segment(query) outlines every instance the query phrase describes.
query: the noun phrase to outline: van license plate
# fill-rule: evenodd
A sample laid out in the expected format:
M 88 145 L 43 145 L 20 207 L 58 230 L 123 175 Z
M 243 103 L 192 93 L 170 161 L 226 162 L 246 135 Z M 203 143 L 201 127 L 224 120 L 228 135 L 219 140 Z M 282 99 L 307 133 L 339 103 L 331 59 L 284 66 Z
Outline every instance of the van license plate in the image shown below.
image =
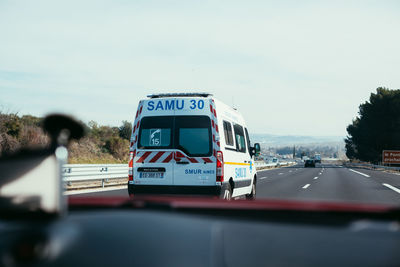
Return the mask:
M 141 172 L 139 176 L 141 178 L 164 178 L 164 173 L 160 172 Z

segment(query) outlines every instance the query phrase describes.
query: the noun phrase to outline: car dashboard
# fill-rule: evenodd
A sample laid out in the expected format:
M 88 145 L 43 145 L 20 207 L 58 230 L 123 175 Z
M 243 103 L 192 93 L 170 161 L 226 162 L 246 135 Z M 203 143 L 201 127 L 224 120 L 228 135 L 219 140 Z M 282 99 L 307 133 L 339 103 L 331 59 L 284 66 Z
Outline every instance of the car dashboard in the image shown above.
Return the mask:
M 400 228 L 398 211 L 386 213 L 377 213 L 341 211 L 337 212 L 327 211 L 275 209 L 255 209 L 233 208 L 229 206 L 222 208 L 177 207 L 152 203 L 140 208 L 133 208 L 129 205 L 115 207 L 75 205 L 71 207 L 68 215 L 59 219 L 48 221 L 21 222 L 2 220 L 0 224 L 0 257 L 2 266 L 190 266 L 400 266 Z

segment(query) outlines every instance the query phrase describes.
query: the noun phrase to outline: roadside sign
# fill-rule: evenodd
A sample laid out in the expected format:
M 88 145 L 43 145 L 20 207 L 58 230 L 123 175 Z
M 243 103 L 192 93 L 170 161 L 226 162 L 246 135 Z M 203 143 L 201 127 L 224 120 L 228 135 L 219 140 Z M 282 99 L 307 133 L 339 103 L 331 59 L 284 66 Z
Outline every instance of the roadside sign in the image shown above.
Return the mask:
M 396 150 L 383 150 L 382 156 L 382 160 L 384 164 L 400 164 L 400 150 L 394 151 Z

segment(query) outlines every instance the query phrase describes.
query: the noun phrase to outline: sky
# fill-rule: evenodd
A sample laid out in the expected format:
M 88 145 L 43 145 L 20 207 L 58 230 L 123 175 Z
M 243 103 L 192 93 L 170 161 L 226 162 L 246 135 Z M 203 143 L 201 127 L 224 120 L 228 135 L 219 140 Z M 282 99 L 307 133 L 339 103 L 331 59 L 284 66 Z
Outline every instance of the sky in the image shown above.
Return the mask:
M 346 136 L 346 127 L 357 116 L 358 108 L 380 86 L 395 89 L 400 89 L 400 1 L 194 1 L 152 0 L 40 1 L 16 1 L 0 0 L 0 111 L 41 116 L 53 112 L 61 112 L 73 115 L 86 122 L 93 120 L 101 124 L 117 126 L 124 120 L 132 121 L 139 100 L 152 93 L 185 92 L 209 92 L 222 101 L 237 108 L 245 117 L 250 132 L 289 135 Z

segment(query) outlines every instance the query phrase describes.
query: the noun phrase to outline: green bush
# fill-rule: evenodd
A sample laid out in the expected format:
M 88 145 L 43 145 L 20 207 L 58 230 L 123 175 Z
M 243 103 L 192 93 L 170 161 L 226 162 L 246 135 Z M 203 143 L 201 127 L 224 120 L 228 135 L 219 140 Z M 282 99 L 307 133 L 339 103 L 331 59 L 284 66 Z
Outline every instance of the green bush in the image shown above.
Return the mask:
M 83 123 L 87 135 L 80 140 L 71 142 L 69 149 L 69 163 L 127 163 L 128 159 L 131 125 L 128 121 L 123 121 L 121 127 L 114 127 L 98 125 L 95 121 L 90 121 L 87 125 Z M 16 114 L 2 114 L 0 111 L 0 154 L 12 153 L 20 148 L 46 146 L 49 144 L 49 138 L 43 131 L 41 127 L 42 118 L 29 115 L 25 115 L 20 117 Z

